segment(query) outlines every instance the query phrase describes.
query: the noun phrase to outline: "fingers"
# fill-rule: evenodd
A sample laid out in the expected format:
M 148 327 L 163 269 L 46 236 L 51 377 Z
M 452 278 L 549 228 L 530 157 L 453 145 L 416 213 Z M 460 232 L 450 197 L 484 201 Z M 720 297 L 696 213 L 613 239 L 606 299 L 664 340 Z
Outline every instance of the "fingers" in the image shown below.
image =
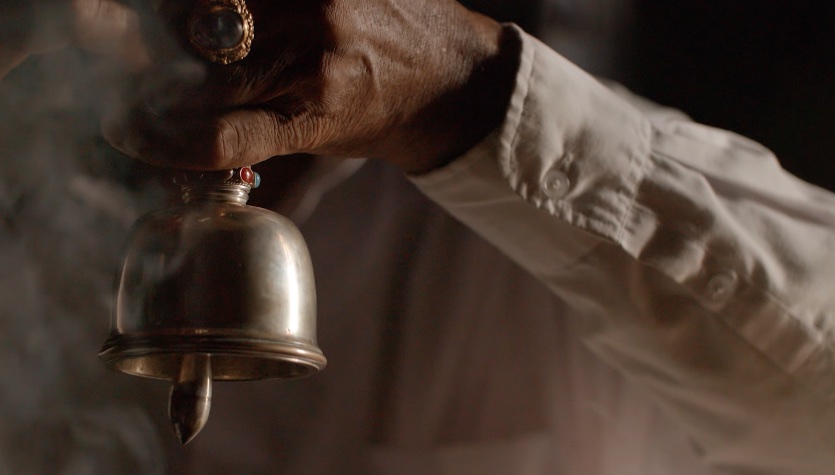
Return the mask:
M 143 45 L 137 16 L 134 11 L 114 0 L 45 0 L 26 2 L 14 1 L 0 5 L 0 79 L 29 56 L 52 52 L 72 44 L 92 52 L 104 55 L 122 62 L 136 71 L 149 65 L 149 57 Z
M 123 61 L 135 69 L 142 69 L 150 64 L 149 56 L 143 45 L 140 30 L 139 20 L 136 12 L 123 5 L 112 0 L 72 0 L 71 4 L 72 14 L 74 18 L 73 33 L 73 43 L 87 50 Z
M 156 165 L 179 168 L 201 170 L 225 169 L 255 164 L 272 157 L 314 150 L 326 141 L 324 120 L 305 114 L 285 119 L 268 110 L 252 109 L 213 114 L 188 114 L 160 117 L 146 111 L 135 111 L 128 118 L 106 120 L 103 125 L 103 135 L 114 147 L 128 155 Z
M 114 147 L 128 155 L 156 165 L 201 170 L 223 169 L 255 164 L 274 156 L 302 152 L 317 153 L 328 140 L 327 132 L 334 132 L 336 128 L 322 125 L 333 122 L 327 108 L 321 107 L 319 79 L 309 80 L 293 79 L 286 85 L 280 80 L 273 81 L 270 88 L 277 96 L 259 105 L 246 101 L 264 86 L 246 87 L 212 80 L 210 71 L 203 64 L 188 60 L 166 63 L 143 74 L 134 90 L 125 95 L 123 103 L 114 102 L 102 125 L 104 136 Z
M 102 125 L 103 135 L 115 148 L 130 156 L 158 166 L 200 170 L 223 169 L 232 166 L 233 153 L 228 148 L 238 142 L 234 135 L 235 131 L 218 118 L 201 115 L 188 115 L 160 117 L 138 109 L 126 117 L 117 118 L 107 118 Z

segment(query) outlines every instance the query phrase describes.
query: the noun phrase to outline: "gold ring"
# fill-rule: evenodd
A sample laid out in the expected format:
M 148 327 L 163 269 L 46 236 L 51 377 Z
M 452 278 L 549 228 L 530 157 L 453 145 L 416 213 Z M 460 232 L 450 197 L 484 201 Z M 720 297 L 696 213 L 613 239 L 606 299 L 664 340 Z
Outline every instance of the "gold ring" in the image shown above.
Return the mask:
M 197 8 L 192 11 L 188 21 L 187 30 L 189 42 L 196 52 L 209 61 L 225 65 L 242 60 L 249 54 L 254 36 L 254 22 L 252 16 L 243 0 L 200 0 Z

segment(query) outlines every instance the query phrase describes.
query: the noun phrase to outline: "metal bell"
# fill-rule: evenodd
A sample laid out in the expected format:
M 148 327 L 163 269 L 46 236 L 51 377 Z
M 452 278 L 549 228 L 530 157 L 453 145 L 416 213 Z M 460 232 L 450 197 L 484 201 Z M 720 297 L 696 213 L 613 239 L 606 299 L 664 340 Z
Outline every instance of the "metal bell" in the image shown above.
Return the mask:
M 119 273 L 115 307 L 110 334 L 99 355 L 108 367 L 133 375 L 172 381 L 168 412 L 181 443 L 187 443 L 200 431 L 208 419 L 212 380 L 229 381 L 303 377 L 320 371 L 327 363 L 316 341 L 316 296 L 310 256 L 300 233 L 293 223 L 272 211 L 245 205 L 251 188 L 258 185 L 259 176 L 247 167 L 223 172 L 182 172 L 176 180 L 183 190 L 183 204 L 148 214 L 136 223 L 129 239 L 124 263 Z

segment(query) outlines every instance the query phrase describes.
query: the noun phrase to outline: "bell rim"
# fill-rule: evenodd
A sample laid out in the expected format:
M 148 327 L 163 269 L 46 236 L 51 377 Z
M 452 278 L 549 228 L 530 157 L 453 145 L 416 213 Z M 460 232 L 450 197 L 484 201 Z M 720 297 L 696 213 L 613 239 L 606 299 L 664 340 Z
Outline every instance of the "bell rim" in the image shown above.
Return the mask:
M 328 360 L 317 346 L 304 343 L 246 337 L 233 337 L 213 335 L 169 335 L 148 334 L 146 335 L 115 335 L 108 338 L 98 355 L 108 368 L 132 375 L 161 380 L 171 379 L 172 375 L 130 370 L 126 363 L 132 360 L 174 357 L 184 354 L 210 354 L 213 360 L 233 358 L 255 360 L 294 365 L 299 371 L 289 375 L 283 373 L 279 376 L 268 375 L 257 377 L 212 377 L 216 381 L 236 381 L 266 379 L 274 377 L 293 379 L 312 375 L 324 369 Z

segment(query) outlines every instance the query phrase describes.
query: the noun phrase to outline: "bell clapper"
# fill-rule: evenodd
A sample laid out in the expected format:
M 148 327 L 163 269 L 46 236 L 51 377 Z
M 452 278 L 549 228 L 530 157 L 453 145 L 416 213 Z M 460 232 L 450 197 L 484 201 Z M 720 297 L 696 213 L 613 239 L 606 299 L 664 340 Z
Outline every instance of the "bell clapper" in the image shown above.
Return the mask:
M 169 398 L 169 415 L 175 433 L 182 444 L 186 444 L 194 438 L 202 429 L 208 420 L 211 406 L 212 379 L 211 358 L 209 354 L 197 353 L 186 353 L 181 356 L 179 373 L 172 382 Z
M 179 187 L 182 203 L 148 213 L 138 220 L 129 237 L 124 261 L 118 272 L 111 331 L 99 355 L 109 368 L 132 375 L 170 381 L 168 412 L 176 436 L 184 445 L 194 438 L 208 422 L 213 381 L 245 381 L 269 378 L 298 378 L 318 373 L 328 362 L 316 342 L 316 297 L 312 263 L 301 232 L 290 220 L 266 209 L 246 205 L 250 190 L 260 185 L 260 176 L 248 167 L 220 171 L 167 171 L 170 181 Z

